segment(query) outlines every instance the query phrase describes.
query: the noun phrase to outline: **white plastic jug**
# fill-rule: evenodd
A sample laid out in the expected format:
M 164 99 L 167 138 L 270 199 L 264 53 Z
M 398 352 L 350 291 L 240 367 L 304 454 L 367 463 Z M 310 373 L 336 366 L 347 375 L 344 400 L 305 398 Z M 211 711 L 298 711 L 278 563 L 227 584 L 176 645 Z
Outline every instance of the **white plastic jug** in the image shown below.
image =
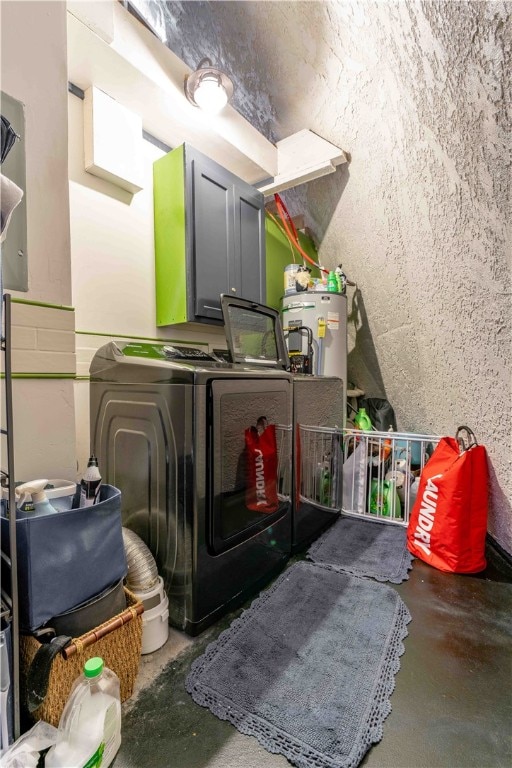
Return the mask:
M 104 667 L 103 660 L 99 657 L 94 657 L 85 663 L 83 673 L 74 683 L 60 719 L 56 745 L 50 749 L 45 759 L 45 768 L 107 768 L 112 762 L 121 744 L 121 711 L 119 679 L 113 671 Z

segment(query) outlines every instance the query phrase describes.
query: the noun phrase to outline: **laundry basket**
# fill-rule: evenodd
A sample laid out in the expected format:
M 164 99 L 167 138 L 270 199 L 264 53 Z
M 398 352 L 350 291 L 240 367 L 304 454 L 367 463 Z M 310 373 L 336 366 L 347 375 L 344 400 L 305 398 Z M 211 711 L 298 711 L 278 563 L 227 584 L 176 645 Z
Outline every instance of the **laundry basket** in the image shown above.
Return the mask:
M 84 664 L 89 658 L 100 656 L 104 661 L 105 665 L 116 673 L 120 681 L 120 691 L 121 701 L 125 701 L 132 695 L 141 657 L 143 604 L 135 595 L 125 588 L 126 602 L 126 610 L 82 636 L 73 640 L 71 645 L 54 658 L 51 666 L 47 694 L 42 704 L 30 716 L 35 720 L 41 719 L 57 727 L 74 680 L 82 673 Z M 20 664 L 22 700 L 26 702 L 27 688 L 27 678 L 30 666 L 41 644 L 35 637 L 30 635 L 20 637 Z
M 300 500 L 321 508 L 339 512 L 341 508 L 342 435 L 342 429 L 336 428 L 303 425 L 299 425 L 296 449 L 299 457 L 297 464 L 298 470 L 297 486 L 299 490 Z
M 279 501 L 288 501 L 291 495 L 292 459 L 292 427 L 280 424 L 276 424 L 276 433 L 277 455 L 278 459 L 277 466 L 277 489 Z
M 343 440 L 343 514 L 370 519 L 380 519 L 404 526 L 408 525 L 410 513 L 416 497 L 421 472 L 441 437 L 437 436 L 408 433 L 372 431 L 368 432 L 352 429 L 345 429 Z

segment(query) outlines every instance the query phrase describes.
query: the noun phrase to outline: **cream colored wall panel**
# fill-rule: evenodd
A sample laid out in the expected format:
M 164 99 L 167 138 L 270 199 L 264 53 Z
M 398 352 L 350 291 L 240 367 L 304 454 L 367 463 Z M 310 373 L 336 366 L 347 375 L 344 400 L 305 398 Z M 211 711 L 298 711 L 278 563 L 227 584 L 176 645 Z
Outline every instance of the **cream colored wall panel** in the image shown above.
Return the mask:
M 76 417 L 76 454 L 80 480 L 87 465 L 88 459 L 91 453 L 90 435 L 89 396 L 89 381 L 74 381 L 74 388 L 75 409 Z
M 13 382 L 13 404 L 15 428 L 14 453 L 15 475 L 17 481 L 39 478 L 59 478 L 77 480 L 75 446 L 73 380 L 52 379 L 35 381 L 31 380 L 18 379 Z
M 137 195 L 132 196 L 85 172 L 82 161 L 83 153 L 81 102 L 76 97 L 70 96 L 70 191 L 72 259 L 73 293 L 77 330 L 94 333 L 115 332 L 123 335 L 156 336 L 155 312 L 152 164 L 155 159 L 162 156 L 163 152 L 147 142 L 143 141 L 143 189 Z
M 55 352 L 50 352 L 35 350 L 20 350 L 12 349 L 12 370 L 14 374 L 26 373 L 43 374 L 58 374 L 75 375 L 76 371 L 76 363 L 74 354 Z M 34 380 L 34 388 L 38 385 Z
M 41 351 L 49 351 L 74 353 L 75 349 L 75 336 L 74 332 L 45 329 L 37 329 L 37 348 Z
M 32 328 L 20 326 L 12 326 L 11 344 L 13 349 L 23 349 L 27 350 L 32 349 L 36 349 L 37 345 L 37 332 L 35 328 Z
M 30 304 L 12 302 L 12 322 L 13 326 L 24 326 L 65 331 L 74 331 L 74 312 L 67 310 Z

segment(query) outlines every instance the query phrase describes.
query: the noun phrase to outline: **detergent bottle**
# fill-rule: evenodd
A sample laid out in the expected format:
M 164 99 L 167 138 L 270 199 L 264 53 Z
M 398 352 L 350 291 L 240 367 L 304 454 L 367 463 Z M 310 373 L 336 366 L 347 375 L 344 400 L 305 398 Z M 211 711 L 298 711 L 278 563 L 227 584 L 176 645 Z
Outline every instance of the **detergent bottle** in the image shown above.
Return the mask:
M 80 507 L 84 507 L 91 506 L 99 500 L 99 494 L 102 478 L 98 466 L 98 461 L 95 455 L 93 453 L 88 460 L 87 467 L 80 485 Z
M 57 511 L 48 500 L 44 490 L 48 483 L 48 479 L 40 479 L 22 483 L 15 488 L 15 495 L 17 503 L 17 515 L 24 515 L 29 513 L 35 515 L 42 515 L 56 513 Z
M 354 419 L 354 426 L 358 429 L 365 431 L 372 431 L 372 423 L 364 407 L 358 409 L 358 411 Z
M 60 719 L 56 744 L 49 751 L 45 759 L 45 768 L 103 768 L 108 768 L 113 761 L 121 743 L 121 712 L 119 679 L 113 671 L 105 667 L 102 657 L 94 657 L 85 662 L 82 675 L 75 680 Z
M 369 510 L 371 514 L 398 519 L 402 518 L 401 502 L 397 492 L 395 480 L 386 480 L 380 481 L 376 479 L 372 479 L 370 493 L 370 505 Z
M 327 291 L 330 292 L 338 292 L 338 281 L 336 275 L 334 271 L 330 271 L 328 275 L 327 284 Z

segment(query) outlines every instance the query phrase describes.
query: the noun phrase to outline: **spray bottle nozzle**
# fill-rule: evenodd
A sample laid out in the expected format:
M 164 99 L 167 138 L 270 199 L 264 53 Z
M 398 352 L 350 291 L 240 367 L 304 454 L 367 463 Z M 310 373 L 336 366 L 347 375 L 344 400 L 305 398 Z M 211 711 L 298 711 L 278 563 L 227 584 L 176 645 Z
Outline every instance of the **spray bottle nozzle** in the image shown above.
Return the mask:
M 47 500 L 46 494 L 44 493 L 44 489 L 48 483 L 47 479 L 32 480 L 19 485 L 15 489 L 15 497 L 19 508 L 23 506 L 29 496 L 31 496 L 34 503 Z

